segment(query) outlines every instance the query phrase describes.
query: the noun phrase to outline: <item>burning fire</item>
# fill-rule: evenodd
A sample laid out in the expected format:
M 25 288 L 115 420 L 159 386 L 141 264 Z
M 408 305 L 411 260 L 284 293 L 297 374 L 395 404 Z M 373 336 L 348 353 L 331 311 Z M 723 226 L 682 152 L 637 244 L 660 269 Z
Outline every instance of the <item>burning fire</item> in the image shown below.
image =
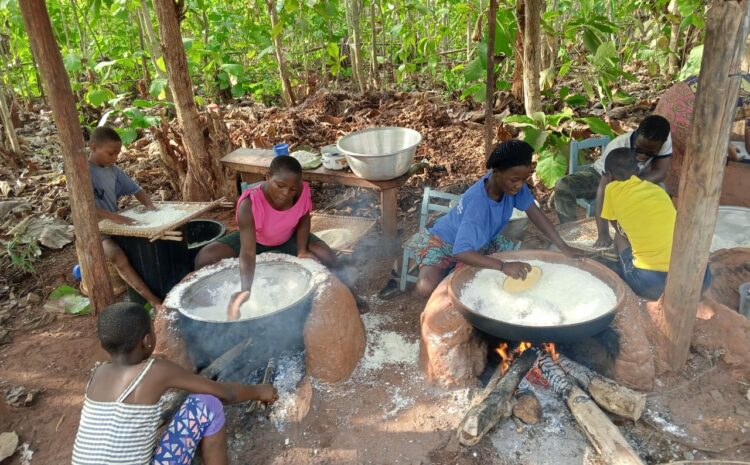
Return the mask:
M 505 374 L 508 370 L 514 360 L 527 350 L 533 347 L 532 342 L 524 341 L 518 344 L 515 348 L 511 349 L 507 342 L 502 342 L 495 350 L 501 358 L 501 362 L 500 364 L 502 373 Z M 559 356 L 554 343 L 542 343 L 541 348 L 551 356 L 553 360 L 557 360 Z

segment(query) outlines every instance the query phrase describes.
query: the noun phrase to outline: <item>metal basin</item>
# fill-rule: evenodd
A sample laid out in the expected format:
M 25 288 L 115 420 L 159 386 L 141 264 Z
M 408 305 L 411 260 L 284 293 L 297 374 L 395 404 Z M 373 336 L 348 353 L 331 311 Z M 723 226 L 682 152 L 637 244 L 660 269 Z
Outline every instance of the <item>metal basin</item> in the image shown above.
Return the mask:
M 719 206 L 716 225 L 710 250 L 711 253 L 724 248 L 733 248 L 735 244 L 743 244 L 750 243 L 750 208 L 735 206 Z
M 449 294 L 453 304 L 458 308 L 467 320 L 479 330 L 496 337 L 514 341 L 545 342 L 576 342 L 584 338 L 605 331 L 614 318 L 616 313 L 623 306 L 626 293 L 626 284 L 612 271 L 603 265 L 591 259 L 573 260 L 558 252 L 539 250 L 518 250 L 520 251 L 505 252 L 493 255 L 501 260 L 520 261 L 537 260 L 568 265 L 588 272 L 612 288 L 617 300 L 615 306 L 610 309 L 603 309 L 599 315 L 589 320 L 566 325 L 546 326 L 528 326 L 515 324 L 492 318 L 474 311 L 463 304 L 460 299 L 461 292 L 468 282 L 472 280 L 479 269 L 467 266 L 461 267 L 452 274 L 449 283 Z
M 420 133 L 412 129 L 395 127 L 379 127 L 362 130 L 346 135 L 339 140 L 337 145 L 340 151 L 344 154 L 351 169 L 358 176 L 364 179 L 375 181 L 394 179 L 407 173 L 413 161 L 417 147 L 423 138 Z
M 253 360 L 254 351 L 266 357 L 289 350 L 301 350 L 304 346 L 302 333 L 306 319 L 311 307 L 314 285 L 310 271 L 297 264 L 281 260 L 257 261 L 254 287 L 272 285 L 266 277 L 273 276 L 277 283 L 291 286 L 294 290 L 278 302 L 278 307 L 261 316 L 248 316 L 236 321 L 226 321 L 224 312 L 205 312 L 206 307 L 227 305 L 230 295 L 216 295 L 217 289 L 229 288 L 228 282 L 239 287 L 240 278 L 238 266 L 225 268 L 196 280 L 193 274 L 189 275 L 169 293 L 164 303 L 180 312 L 179 326 L 194 365 L 199 368 L 207 365 L 231 348 L 250 337 L 252 341 L 246 361 Z

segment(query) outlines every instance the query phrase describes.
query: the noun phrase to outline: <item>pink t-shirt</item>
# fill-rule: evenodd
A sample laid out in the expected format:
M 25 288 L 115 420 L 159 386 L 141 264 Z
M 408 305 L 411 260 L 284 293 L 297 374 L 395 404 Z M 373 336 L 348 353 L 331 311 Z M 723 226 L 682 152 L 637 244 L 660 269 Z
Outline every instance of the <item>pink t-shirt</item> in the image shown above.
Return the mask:
M 311 191 L 307 182 L 303 182 L 302 192 L 296 202 L 290 209 L 282 211 L 277 210 L 270 205 L 260 184 L 250 187 L 239 198 L 237 204 L 237 212 L 243 200 L 249 198 L 252 203 L 252 210 L 256 231 L 256 242 L 266 246 L 276 246 L 287 242 L 295 232 L 300 219 L 312 210 L 312 204 Z

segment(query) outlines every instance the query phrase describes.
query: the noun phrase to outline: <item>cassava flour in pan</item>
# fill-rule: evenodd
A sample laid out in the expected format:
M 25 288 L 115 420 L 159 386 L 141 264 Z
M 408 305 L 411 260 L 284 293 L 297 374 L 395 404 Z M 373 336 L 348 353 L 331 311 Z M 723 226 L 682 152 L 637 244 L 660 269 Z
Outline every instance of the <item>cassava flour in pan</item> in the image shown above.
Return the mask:
M 175 206 L 157 206 L 157 210 L 152 211 L 139 209 L 122 212 L 120 214 L 135 221 L 137 223 L 129 226 L 130 228 L 139 229 L 146 229 L 169 225 L 184 218 L 190 214 L 190 212 Z
M 590 320 L 614 307 L 617 301 L 616 297 L 612 289 L 592 274 L 567 265 L 532 260 L 525 263 L 540 267 L 544 273 L 535 286 L 521 293 L 511 294 L 503 290 L 504 273 L 494 270 L 480 270 L 461 292 L 460 298 L 463 304 L 477 312 L 492 318 L 514 324 L 528 326 L 551 326 L 571 324 Z

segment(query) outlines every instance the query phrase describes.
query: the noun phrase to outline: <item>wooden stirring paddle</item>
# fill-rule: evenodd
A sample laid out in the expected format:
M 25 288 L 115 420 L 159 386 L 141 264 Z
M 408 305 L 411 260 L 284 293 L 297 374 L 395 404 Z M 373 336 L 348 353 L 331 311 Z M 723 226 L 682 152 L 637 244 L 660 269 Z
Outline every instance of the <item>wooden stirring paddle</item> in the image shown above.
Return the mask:
M 519 293 L 527 290 L 536 284 L 542 276 L 542 269 L 539 267 L 533 266 L 524 279 L 516 279 L 509 276 L 504 279 L 503 286 L 504 290 L 509 293 Z

